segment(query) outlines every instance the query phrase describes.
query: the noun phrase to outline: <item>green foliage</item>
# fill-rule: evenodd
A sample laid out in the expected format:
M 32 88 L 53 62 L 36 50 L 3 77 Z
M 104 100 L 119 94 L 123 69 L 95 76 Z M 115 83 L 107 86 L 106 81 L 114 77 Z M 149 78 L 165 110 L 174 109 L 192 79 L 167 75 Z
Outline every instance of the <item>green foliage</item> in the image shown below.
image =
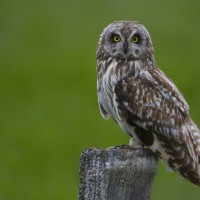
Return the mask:
M 193 119 L 200 125 L 199 119 L 200 111 L 199 105 L 200 97 L 199 86 L 199 52 L 200 38 L 199 11 L 200 1 L 196 0 L 190 1 L 160 1 L 156 0 L 150 1 L 145 0 L 139 1 L 126 0 L 122 1 L 100 1 L 96 0 L 92 1 L 69 1 L 64 0 L 52 1 L 43 0 L 27 1 L 22 0 L 14 1 L 1 0 L 0 6 L 0 121 L 0 199 L 7 200 L 64 199 L 77 200 L 79 176 L 78 175 L 80 154 L 85 147 L 106 147 L 128 143 L 129 137 L 121 131 L 117 125 L 111 120 L 107 122 L 102 119 L 98 109 L 96 93 L 96 83 L 95 54 L 98 38 L 104 27 L 114 20 L 137 20 L 145 25 L 150 31 L 154 45 L 157 63 L 174 81 L 184 94 L 190 106 Z M 152 199 L 157 200 L 163 199 L 192 200 L 199 199 L 200 193 L 199 188 L 185 181 L 176 174 L 167 172 L 165 168 L 161 163 L 152 191 Z

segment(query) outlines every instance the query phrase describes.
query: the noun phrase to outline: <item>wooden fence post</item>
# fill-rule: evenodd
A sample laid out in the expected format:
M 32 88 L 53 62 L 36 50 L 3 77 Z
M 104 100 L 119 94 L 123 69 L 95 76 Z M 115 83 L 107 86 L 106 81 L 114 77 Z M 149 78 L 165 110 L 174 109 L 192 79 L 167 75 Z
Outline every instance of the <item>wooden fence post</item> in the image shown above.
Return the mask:
M 157 172 L 157 158 L 151 151 L 147 149 L 135 150 L 128 148 L 128 146 L 122 146 L 120 147 L 115 147 L 104 149 L 92 148 L 94 149 L 85 149 L 81 156 L 80 163 L 80 181 L 79 196 L 79 200 L 149 200 L 151 187 L 153 180 Z

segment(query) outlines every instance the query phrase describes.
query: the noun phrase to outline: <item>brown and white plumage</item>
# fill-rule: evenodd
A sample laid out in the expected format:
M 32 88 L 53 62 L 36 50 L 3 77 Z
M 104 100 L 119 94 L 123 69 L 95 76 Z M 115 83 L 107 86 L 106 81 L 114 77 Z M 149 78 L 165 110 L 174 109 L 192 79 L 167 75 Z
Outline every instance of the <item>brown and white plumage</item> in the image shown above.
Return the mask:
M 156 66 L 153 53 L 153 48 L 149 33 L 144 26 L 136 22 L 128 21 L 119 21 L 111 24 L 105 28 L 99 40 L 97 52 L 97 79 L 98 101 L 102 116 L 107 120 L 111 115 L 123 130 L 133 137 L 134 144 L 131 144 L 136 148 L 146 145 L 161 158 L 168 163 L 170 167 L 195 184 L 200 185 L 200 133 L 197 127 L 192 120 L 189 114 L 189 108 L 183 96 L 171 80 Z

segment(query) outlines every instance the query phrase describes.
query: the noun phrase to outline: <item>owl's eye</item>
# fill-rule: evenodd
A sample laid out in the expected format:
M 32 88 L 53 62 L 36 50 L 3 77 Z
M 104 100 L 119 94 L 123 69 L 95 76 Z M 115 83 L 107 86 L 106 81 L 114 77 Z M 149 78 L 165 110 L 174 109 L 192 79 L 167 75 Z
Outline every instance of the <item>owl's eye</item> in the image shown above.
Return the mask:
M 134 43 L 138 43 L 139 41 L 139 37 L 137 36 L 133 36 L 131 39 L 132 42 Z
M 121 39 L 119 35 L 113 35 L 113 41 L 116 43 L 120 41 Z

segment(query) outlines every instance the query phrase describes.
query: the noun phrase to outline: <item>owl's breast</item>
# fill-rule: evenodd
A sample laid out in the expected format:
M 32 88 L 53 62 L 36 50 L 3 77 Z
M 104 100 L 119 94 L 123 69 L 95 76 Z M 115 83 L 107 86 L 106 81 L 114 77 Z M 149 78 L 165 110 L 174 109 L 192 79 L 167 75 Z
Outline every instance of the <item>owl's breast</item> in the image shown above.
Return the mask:
M 115 59 L 113 59 L 106 62 L 101 62 L 99 68 L 99 75 L 97 81 L 98 101 L 100 109 L 102 116 L 107 120 L 110 114 L 115 120 L 118 120 L 118 116 L 116 106 L 118 105 L 115 105 L 115 97 L 114 90 L 116 85 L 120 79 L 120 73 L 118 73 L 119 66 Z
M 109 60 L 106 62 L 101 62 L 99 67 L 98 65 L 99 71 L 99 75 L 97 80 L 98 100 L 102 116 L 106 119 L 108 119 L 108 115 L 110 115 L 117 121 L 121 121 L 121 118 L 118 112 L 119 112 L 117 98 L 115 91 L 115 88 L 118 83 L 122 80 L 128 76 L 134 76 L 136 77 L 139 73 L 140 68 L 138 62 L 124 61 L 122 63 L 122 60 L 112 59 L 113 60 Z

